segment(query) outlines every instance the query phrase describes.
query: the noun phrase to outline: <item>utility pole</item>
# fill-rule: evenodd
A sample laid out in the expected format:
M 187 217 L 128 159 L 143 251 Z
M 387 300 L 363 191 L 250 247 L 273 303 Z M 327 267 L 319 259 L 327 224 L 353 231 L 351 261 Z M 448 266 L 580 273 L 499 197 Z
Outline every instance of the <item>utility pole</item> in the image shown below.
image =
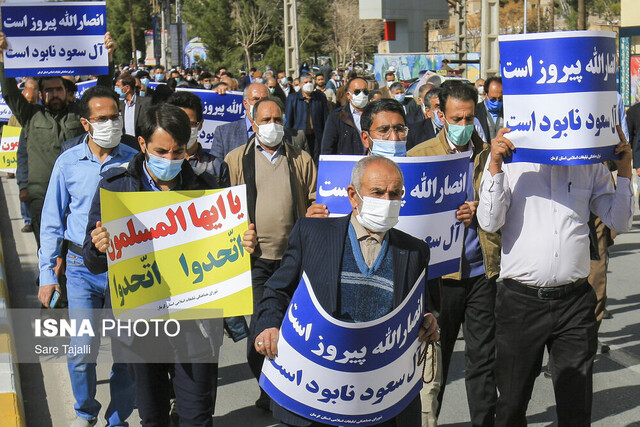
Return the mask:
M 499 46 L 498 42 L 499 28 L 499 13 L 500 9 L 499 0 L 482 0 L 481 5 L 481 40 L 480 69 L 481 77 L 485 78 L 499 74 L 500 69 Z
M 297 0 L 284 0 L 284 31 L 285 53 L 285 71 L 287 75 L 294 78 L 298 77 L 299 53 L 299 47 L 297 21 Z
M 129 6 L 130 22 L 131 44 L 133 55 L 133 64 L 134 68 L 137 68 L 138 63 L 137 62 L 137 51 L 135 41 L 135 37 L 134 22 L 133 13 L 132 0 L 129 0 Z
M 525 35 L 527 32 L 527 21 L 528 17 L 527 16 L 528 8 L 528 4 L 527 0 L 524 0 L 524 26 L 523 30 Z
M 467 61 L 467 47 L 466 38 L 467 34 L 466 17 L 466 0 L 456 0 L 454 8 L 454 12 L 457 16 L 457 21 L 455 27 L 456 46 L 458 55 L 458 61 Z M 466 67 L 465 62 L 460 62 L 460 68 L 466 77 Z
M 580 30 L 586 30 L 586 15 L 585 4 L 585 0 L 578 0 L 578 12 L 577 29 Z
M 181 0 L 176 0 L 176 17 L 177 37 L 177 41 L 178 51 L 177 55 L 178 61 L 178 66 L 183 66 L 183 49 L 182 31 L 181 4 Z
M 551 0 L 550 11 L 550 31 L 553 32 L 555 31 L 555 0 Z

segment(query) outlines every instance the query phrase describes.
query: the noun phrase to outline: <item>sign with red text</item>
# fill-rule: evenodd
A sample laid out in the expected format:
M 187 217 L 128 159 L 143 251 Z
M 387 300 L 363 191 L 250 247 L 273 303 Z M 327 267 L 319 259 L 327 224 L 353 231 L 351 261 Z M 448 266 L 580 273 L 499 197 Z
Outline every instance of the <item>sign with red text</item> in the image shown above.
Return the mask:
M 135 310 L 148 316 L 150 310 L 159 316 L 168 316 L 189 319 L 189 309 L 197 307 L 198 316 L 205 312 L 217 313 L 225 317 L 251 314 L 253 305 L 249 254 L 241 244 L 243 235 L 248 228 L 245 185 L 219 190 L 132 192 L 112 192 L 101 189 L 102 220 L 111 237 L 107 256 L 112 307 L 116 316 L 135 317 Z
M 2 137 L 0 141 L 0 172 L 15 173 L 17 168 L 17 153 L 19 144 L 19 140 L 22 128 L 10 126 L 2 126 Z

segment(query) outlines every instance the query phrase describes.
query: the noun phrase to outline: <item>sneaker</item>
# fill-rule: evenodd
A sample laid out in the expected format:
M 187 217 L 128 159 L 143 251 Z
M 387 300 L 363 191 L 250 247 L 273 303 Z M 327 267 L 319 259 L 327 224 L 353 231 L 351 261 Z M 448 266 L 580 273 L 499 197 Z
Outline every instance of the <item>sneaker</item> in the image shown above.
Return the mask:
M 606 309 L 604 309 L 603 314 L 603 319 L 607 319 L 608 320 L 613 318 L 613 315 Z
M 33 232 L 33 228 L 31 224 L 26 224 L 22 227 L 21 232 L 25 233 L 29 233 Z
M 97 419 L 89 420 L 76 416 L 76 417 L 71 425 L 71 427 L 90 427 L 94 426 L 97 422 Z

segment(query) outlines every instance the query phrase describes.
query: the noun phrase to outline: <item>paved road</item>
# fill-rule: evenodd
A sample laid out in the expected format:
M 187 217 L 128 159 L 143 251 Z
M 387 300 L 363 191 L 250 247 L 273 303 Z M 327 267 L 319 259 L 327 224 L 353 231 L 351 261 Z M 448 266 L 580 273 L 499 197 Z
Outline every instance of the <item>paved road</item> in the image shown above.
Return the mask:
M 640 426 L 640 303 L 640 285 L 637 272 L 640 261 L 640 215 L 636 215 L 632 232 L 616 237 L 616 243 L 611 249 L 608 308 L 615 318 L 603 321 L 599 340 L 612 348 L 608 354 L 598 353 L 595 364 L 593 414 L 593 424 L 597 426 Z M 19 232 L 22 226 L 15 180 L 3 178 L 0 187 L 0 230 L 2 234 L 12 303 L 13 307 L 37 307 L 35 280 L 37 275 L 36 245 L 32 235 Z M 219 384 L 214 424 L 220 426 L 249 426 L 264 427 L 278 424 L 269 414 L 252 407 L 258 395 L 257 386 L 245 362 L 246 341 L 235 343 L 225 337 L 220 364 Z M 73 402 L 66 365 L 62 363 L 20 364 L 20 371 L 28 426 L 68 426 L 73 418 Z M 469 421 L 463 377 L 463 341 L 459 340 L 454 354 L 450 382 L 447 388 L 440 418 L 440 425 L 468 425 Z M 530 425 L 545 426 L 556 424 L 552 383 L 541 375 L 537 380 L 528 412 Z M 98 399 L 105 407 L 108 403 L 108 371 L 103 363 L 99 370 Z M 130 426 L 140 426 L 139 416 L 135 411 L 130 420 Z M 102 419 L 98 425 L 105 425 Z

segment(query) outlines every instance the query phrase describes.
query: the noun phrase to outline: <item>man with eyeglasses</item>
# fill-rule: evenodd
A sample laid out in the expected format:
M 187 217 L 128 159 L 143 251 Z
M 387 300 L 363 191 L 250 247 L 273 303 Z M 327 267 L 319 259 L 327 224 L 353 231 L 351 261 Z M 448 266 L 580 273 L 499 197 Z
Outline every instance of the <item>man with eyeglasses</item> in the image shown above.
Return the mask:
M 363 155 L 366 151 L 367 147 L 363 145 L 361 138 L 361 118 L 363 110 L 369 102 L 369 91 L 367 88 L 367 81 L 361 77 L 354 77 L 347 84 L 347 95 L 348 103 L 333 111 L 328 117 L 322 141 L 321 150 L 321 154 Z
M 476 109 L 476 115 L 480 122 L 483 130 L 488 142 L 496 138 L 498 130 L 504 127 L 503 106 L 503 87 L 501 77 L 493 76 L 485 80 L 484 87 L 484 101 L 477 104 Z
M 494 312 L 496 293 L 496 279 L 499 272 L 500 238 L 498 234 L 486 232 L 479 227 L 475 215 L 478 204 L 478 190 L 483 169 L 491 149 L 475 131 L 474 123 L 477 92 L 471 84 L 455 83 L 442 88 L 439 97 L 440 110 L 436 112 L 444 125 L 443 130 L 437 137 L 421 143 L 407 152 L 409 156 L 423 156 L 444 155 L 471 151 L 469 174 L 474 179 L 467 179 L 467 201 L 456 211 L 457 219 L 465 225 L 463 251 L 458 272 L 441 277 L 442 301 L 438 321 L 441 327 L 442 370 L 443 380 L 436 402 L 422 402 L 432 406 L 439 413 L 453 350 L 460 326 L 463 325 L 465 344 L 465 381 L 472 426 L 493 426 L 497 397 L 494 371 L 495 357 L 495 321 Z
M 82 250 L 90 207 L 102 172 L 127 163 L 137 154 L 135 150 L 121 143 L 122 135 L 122 120 L 118 108 L 118 94 L 109 88 L 96 85 L 85 92 L 79 103 L 80 121 L 85 131 L 77 145 L 75 139 L 63 142 L 63 148 L 70 147 L 59 156 L 55 162 L 43 206 L 41 232 L 41 247 L 39 251 L 40 283 L 38 299 L 45 307 L 49 307 L 54 292 L 61 292 L 57 275 L 57 260 L 61 255 L 61 247 L 66 246 L 68 250 L 66 257 L 66 271 L 69 312 L 71 318 L 86 318 L 89 312 L 94 316 L 99 316 L 97 309 L 104 308 L 108 281 L 106 272 L 95 276 L 85 267 Z M 68 366 L 75 403 L 76 418 L 72 427 L 92 426 L 96 424 L 101 405 L 95 398 L 97 380 L 95 358 L 68 353 Z M 126 365 L 121 363 L 114 363 L 110 377 L 111 402 L 105 413 L 107 425 L 126 425 L 126 420 L 133 410 L 134 400 L 134 386 Z M 99 349 L 99 337 L 93 338 L 71 336 L 70 345 L 75 347 L 88 344 L 94 349 Z M 92 325 L 99 321 L 97 317 L 92 319 Z M 112 347 L 117 346 L 116 342 L 112 340 Z

